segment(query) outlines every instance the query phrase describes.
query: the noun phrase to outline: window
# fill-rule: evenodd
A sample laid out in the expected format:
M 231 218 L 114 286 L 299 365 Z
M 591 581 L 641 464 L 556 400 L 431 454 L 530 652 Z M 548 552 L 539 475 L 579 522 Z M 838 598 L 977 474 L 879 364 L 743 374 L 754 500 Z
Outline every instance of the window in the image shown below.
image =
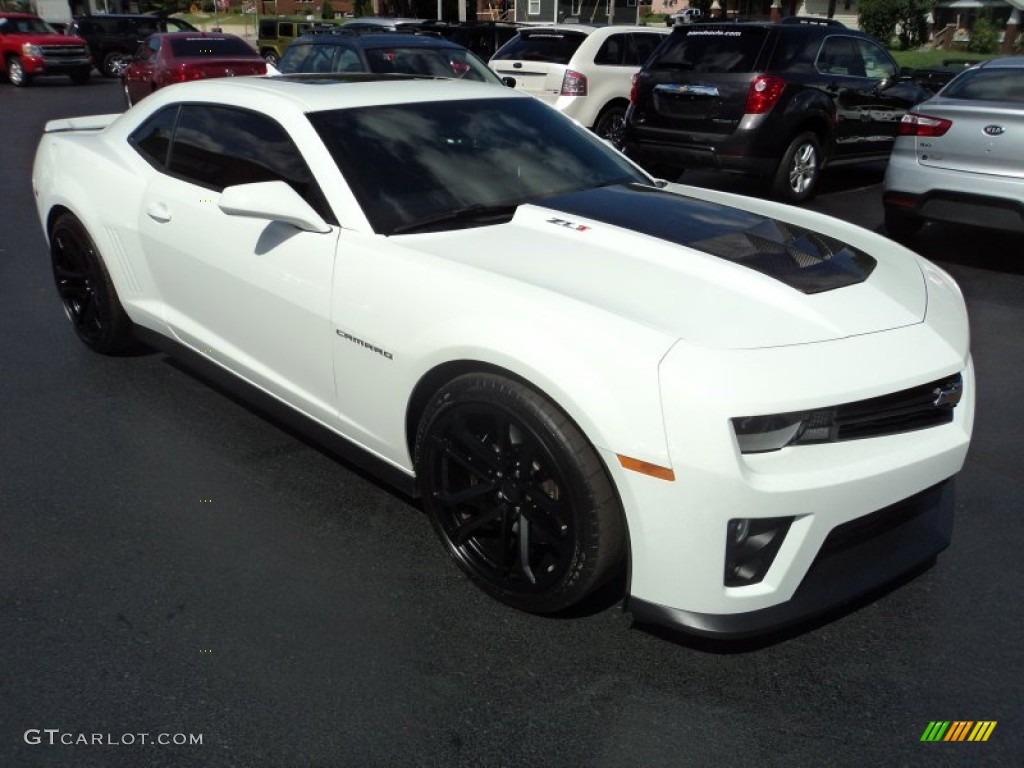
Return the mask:
M 897 73 L 897 67 L 886 52 L 879 46 L 868 40 L 859 39 L 857 42 L 864 65 L 865 76 L 870 78 L 879 79 L 894 78 Z
M 146 159 L 160 170 L 164 170 L 166 166 L 168 153 L 179 108 L 175 106 L 160 111 L 144 122 L 129 138 L 129 143 Z
M 540 0 L 528 0 L 528 15 L 539 15 L 541 12 L 541 4 Z
M 303 197 L 320 215 L 333 224 L 337 222 L 303 158 L 287 133 L 278 123 L 264 115 L 222 106 L 187 104 L 162 110 L 144 123 L 130 137 L 130 144 L 154 166 L 184 181 L 217 191 L 238 184 L 272 181 L 284 181 Z
M 865 66 L 859 50 L 852 38 L 834 36 L 826 39 L 816 61 L 816 67 L 821 73 L 843 76 L 866 77 Z
M 667 36 L 663 35 L 646 33 L 635 33 L 632 35 L 635 48 L 635 60 L 631 62 L 631 66 L 643 66 L 657 47 L 664 41 Z

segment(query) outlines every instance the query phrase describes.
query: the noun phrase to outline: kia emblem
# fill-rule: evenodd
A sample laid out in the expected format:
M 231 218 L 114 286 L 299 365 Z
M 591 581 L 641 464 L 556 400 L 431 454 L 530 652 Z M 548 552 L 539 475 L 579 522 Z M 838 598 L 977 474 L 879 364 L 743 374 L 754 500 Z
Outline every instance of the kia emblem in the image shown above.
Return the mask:
M 997 136 L 1002 135 L 1005 131 L 1004 127 L 999 125 L 994 124 L 990 124 L 983 128 L 984 133 L 989 136 Z

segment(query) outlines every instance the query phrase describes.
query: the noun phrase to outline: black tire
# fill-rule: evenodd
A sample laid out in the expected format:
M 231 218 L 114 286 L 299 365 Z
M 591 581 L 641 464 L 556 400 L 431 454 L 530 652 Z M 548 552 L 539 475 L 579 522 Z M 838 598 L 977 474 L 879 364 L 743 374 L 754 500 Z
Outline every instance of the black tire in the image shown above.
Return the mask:
M 626 105 L 619 103 L 614 103 L 605 107 L 596 120 L 593 127 L 593 132 L 599 137 L 608 141 L 617 148 L 622 148 L 625 123 Z
M 897 211 L 887 208 L 884 217 L 886 232 L 891 239 L 899 241 L 905 241 L 910 239 L 919 232 L 925 221 L 918 216 L 901 211 Z
M 99 69 L 101 73 L 104 77 L 111 78 L 119 77 L 122 73 L 130 58 L 130 55 L 117 51 L 111 51 L 106 54 Z
M 99 253 L 81 222 L 73 214 L 65 213 L 56 220 L 50 232 L 51 259 L 55 282 L 65 313 L 79 339 L 94 351 L 105 354 L 114 354 L 125 351 L 134 346 L 131 322 L 121 304 Z
M 772 182 L 772 194 L 782 202 L 795 203 L 806 201 L 814 195 L 821 171 L 822 155 L 820 143 L 816 135 L 811 132 L 806 132 L 794 137 L 784 154 Z
M 90 81 L 91 71 L 91 67 L 80 69 L 72 72 L 69 76 L 73 84 L 79 86 L 88 84 Z
M 276 68 L 280 60 L 280 58 L 276 51 L 272 49 L 265 49 L 261 54 L 265 61 Z
M 13 55 L 7 59 L 7 74 L 9 82 L 16 87 L 27 87 L 31 82 L 32 78 L 24 70 L 20 57 Z
M 624 514 L 611 482 L 594 449 L 571 420 L 551 402 L 523 384 L 492 374 L 468 374 L 451 381 L 434 396 L 421 419 L 416 439 L 415 464 L 425 507 L 447 551 L 478 586 L 499 600 L 523 610 L 544 614 L 562 611 L 590 595 L 616 573 L 625 552 Z

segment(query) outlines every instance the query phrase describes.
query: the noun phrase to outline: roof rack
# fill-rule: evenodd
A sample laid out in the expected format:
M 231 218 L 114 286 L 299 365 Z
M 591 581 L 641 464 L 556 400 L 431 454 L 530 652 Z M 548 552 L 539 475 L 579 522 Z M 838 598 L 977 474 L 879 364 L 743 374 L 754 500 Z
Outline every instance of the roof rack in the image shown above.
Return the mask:
M 813 16 L 790 16 L 782 19 L 777 23 L 790 25 L 791 24 L 796 25 L 800 24 L 807 25 L 832 26 L 842 28 L 846 28 L 845 24 L 833 18 Z

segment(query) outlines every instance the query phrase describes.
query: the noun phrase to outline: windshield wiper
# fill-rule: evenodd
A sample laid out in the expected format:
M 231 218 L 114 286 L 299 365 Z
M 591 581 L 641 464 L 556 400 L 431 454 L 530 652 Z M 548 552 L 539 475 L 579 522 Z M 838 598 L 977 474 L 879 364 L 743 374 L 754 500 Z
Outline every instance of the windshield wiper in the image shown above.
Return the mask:
M 434 228 L 445 229 L 444 224 L 455 224 L 452 229 L 470 226 L 504 223 L 512 219 L 519 204 L 487 205 L 477 204 L 463 208 L 445 212 L 396 226 L 387 234 L 392 235 L 414 232 L 429 231 Z

